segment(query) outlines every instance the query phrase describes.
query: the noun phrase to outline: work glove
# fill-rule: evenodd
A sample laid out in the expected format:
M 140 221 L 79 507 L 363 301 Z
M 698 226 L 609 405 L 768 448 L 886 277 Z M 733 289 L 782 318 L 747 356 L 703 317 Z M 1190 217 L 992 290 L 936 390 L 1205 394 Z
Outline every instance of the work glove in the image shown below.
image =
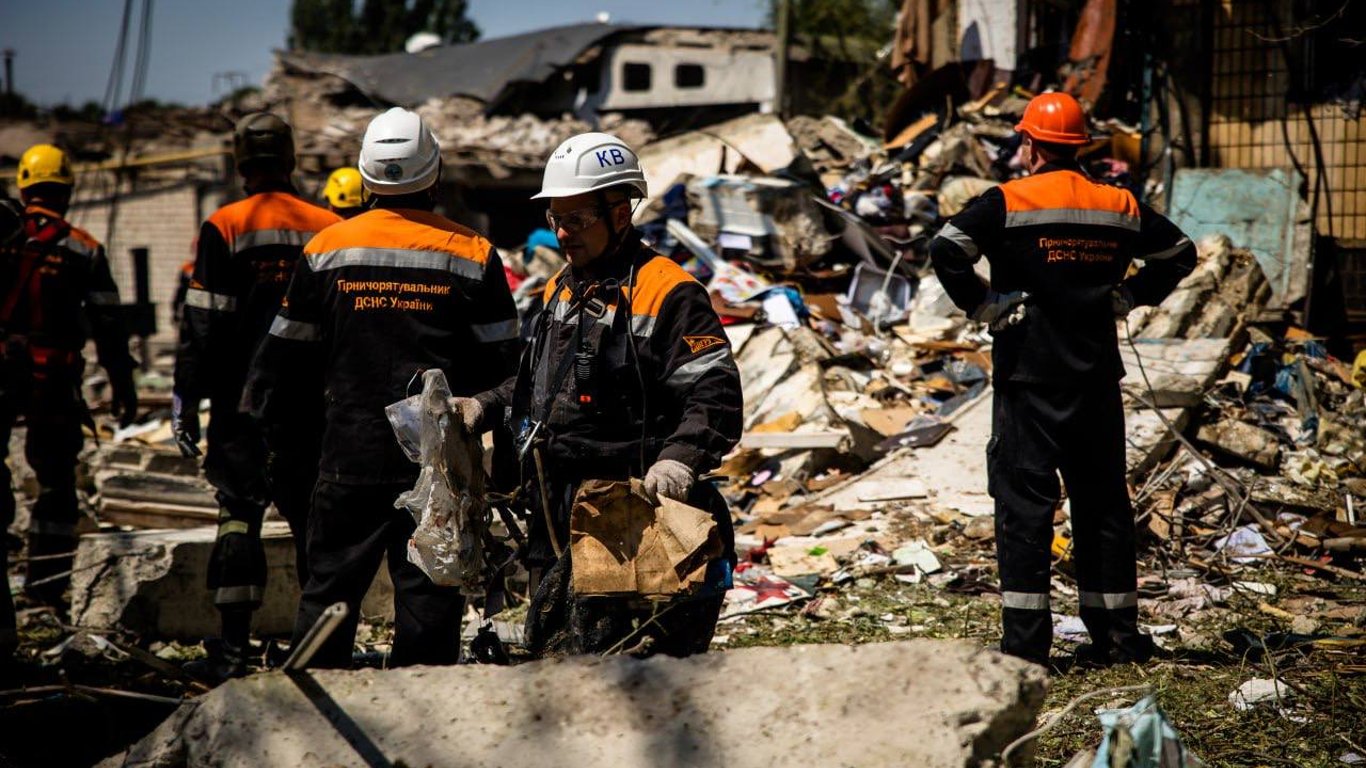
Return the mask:
M 197 397 L 187 397 L 175 391 L 172 402 L 172 423 L 175 442 L 183 457 L 196 457 L 202 454 L 198 445 L 201 437 L 199 414 L 199 402 Z
M 1128 314 L 1133 310 L 1136 304 L 1131 291 L 1126 287 L 1121 285 L 1117 287 L 1111 292 L 1112 308 L 1117 319 L 1122 319 L 1127 318 Z
M 991 331 L 997 331 L 1017 325 L 1025 319 L 1026 311 L 1025 302 L 1030 299 L 1030 294 L 1023 291 L 1004 293 L 989 291 L 985 301 L 971 313 L 971 319 L 987 325 Z
M 643 479 L 643 489 L 653 502 L 658 503 L 660 496 L 680 501 L 686 501 L 695 480 L 695 474 L 687 465 L 674 460 L 662 459 L 652 465 Z
M 475 398 L 467 397 L 452 397 L 447 401 L 451 409 L 457 415 L 466 432 L 476 435 L 483 433 L 481 427 L 484 414 L 484 405 Z
M 131 371 L 125 375 L 111 378 L 112 390 L 112 399 L 110 407 L 111 414 L 117 418 L 119 427 L 125 429 L 133 424 L 136 418 L 139 404 L 138 396 Z

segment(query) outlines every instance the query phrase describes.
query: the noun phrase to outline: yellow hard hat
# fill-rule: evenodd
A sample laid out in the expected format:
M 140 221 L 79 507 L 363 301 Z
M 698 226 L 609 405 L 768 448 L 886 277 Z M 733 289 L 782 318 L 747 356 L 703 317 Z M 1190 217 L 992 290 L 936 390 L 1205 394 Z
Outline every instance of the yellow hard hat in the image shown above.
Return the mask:
M 326 183 L 323 194 L 328 203 L 334 207 L 340 209 L 357 207 L 368 201 L 369 193 L 363 187 L 361 174 L 356 168 L 348 167 L 342 167 L 332 172 Z
M 46 144 L 39 144 L 31 147 L 24 152 L 19 163 L 17 174 L 17 185 L 20 191 L 38 183 L 58 183 L 68 185 L 74 184 L 74 177 L 67 154 L 57 147 Z

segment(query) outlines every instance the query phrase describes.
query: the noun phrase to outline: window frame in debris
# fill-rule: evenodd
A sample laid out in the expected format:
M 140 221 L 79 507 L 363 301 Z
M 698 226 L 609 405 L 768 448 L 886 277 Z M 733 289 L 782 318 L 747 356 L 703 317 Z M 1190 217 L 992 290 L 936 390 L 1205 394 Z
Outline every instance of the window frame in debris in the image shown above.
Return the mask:
M 628 93 L 649 93 L 653 87 L 653 67 L 649 62 L 623 61 L 621 69 L 621 81 L 622 91 Z M 632 78 L 638 78 L 642 69 L 644 73 L 644 84 L 642 88 L 637 80 Z

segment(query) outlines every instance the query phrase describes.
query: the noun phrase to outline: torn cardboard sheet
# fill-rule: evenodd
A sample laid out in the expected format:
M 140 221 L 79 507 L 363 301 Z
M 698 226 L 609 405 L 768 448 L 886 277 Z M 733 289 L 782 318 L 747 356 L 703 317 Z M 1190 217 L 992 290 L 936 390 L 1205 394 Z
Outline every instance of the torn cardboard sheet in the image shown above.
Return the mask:
M 581 485 L 571 513 L 570 540 L 573 591 L 579 595 L 620 595 L 633 594 L 655 597 L 668 597 L 692 591 L 703 583 L 708 563 L 722 554 L 722 545 L 716 523 L 710 514 L 671 499 L 661 498 L 658 508 L 647 499 L 637 480 L 626 482 L 591 480 Z

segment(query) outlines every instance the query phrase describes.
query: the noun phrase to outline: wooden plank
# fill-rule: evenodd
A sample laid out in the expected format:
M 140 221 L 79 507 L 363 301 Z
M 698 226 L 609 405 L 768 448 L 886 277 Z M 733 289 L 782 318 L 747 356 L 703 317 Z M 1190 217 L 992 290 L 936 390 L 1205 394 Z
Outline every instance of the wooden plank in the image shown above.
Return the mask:
M 837 449 L 850 440 L 849 432 L 842 430 L 827 430 L 810 432 L 747 432 L 742 437 L 740 447 L 758 449 L 809 450 L 816 449 Z
M 114 498 L 101 500 L 99 516 L 102 521 L 140 528 L 171 528 L 182 529 L 218 524 L 218 508 L 210 508 L 145 501 L 136 501 Z

